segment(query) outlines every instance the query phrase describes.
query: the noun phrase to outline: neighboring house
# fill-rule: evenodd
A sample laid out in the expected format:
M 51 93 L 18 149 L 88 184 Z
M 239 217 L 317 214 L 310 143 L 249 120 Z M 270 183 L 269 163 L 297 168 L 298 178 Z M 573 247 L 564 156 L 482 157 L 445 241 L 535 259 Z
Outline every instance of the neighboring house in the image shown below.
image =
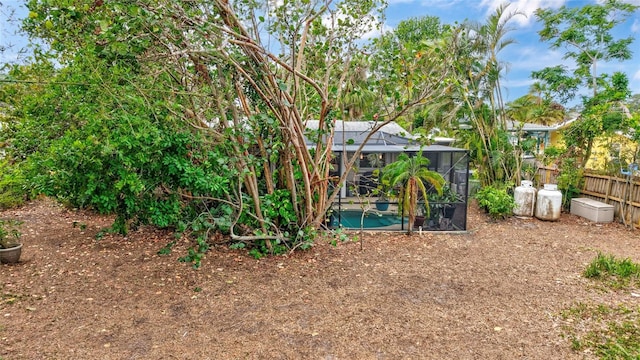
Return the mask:
M 568 127 L 573 123 L 579 119 L 579 114 L 572 114 L 571 116 L 558 123 L 550 125 L 553 129 L 550 135 L 550 146 L 559 146 L 563 145 L 563 140 L 562 131 Z
M 630 163 L 634 161 L 634 155 L 638 152 L 639 144 L 631 139 L 630 135 L 619 132 L 605 139 L 595 139 L 590 158 L 586 166 L 587 169 L 598 170 L 606 170 L 611 164 Z M 581 118 L 578 114 L 573 114 L 572 116 L 559 123 L 552 125 L 553 130 L 550 133 L 550 146 L 563 146 L 563 136 L 562 131 Z M 626 168 L 621 170 L 626 172 Z M 635 162 L 639 161 L 636 157 Z
M 534 153 L 529 155 L 543 154 L 545 148 L 551 144 L 552 144 L 553 132 L 555 131 L 555 127 L 532 123 L 525 123 L 514 120 L 506 120 L 506 131 L 510 134 L 509 141 L 514 145 L 518 144 L 518 139 L 523 140 L 530 138 L 536 139 L 536 144 Z M 467 121 L 463 121 L 459 128 L 469 130 L 473 128 Z
M 513 120 L 508 120 L 506 124 L 507 126 L 507 131 L 511 133 L 511 143 L 516 145 L 519 135 L 521 140 L 532 138 L 536 139 L 535 151 L 531 155 L 536 155 L 543 154 L 545 148 L 553 143 L 552 139 L 555 128 L 552 126 L 530 123 L 524 123 Z
M 640 161 L 637 157 L 640 144 L 634 141 L 628 134 L 618 133 L 604 139 L 595 139 L 590 158 L 586 166 L 587 169 L 611 171 L 628 171 L 628 164 Z

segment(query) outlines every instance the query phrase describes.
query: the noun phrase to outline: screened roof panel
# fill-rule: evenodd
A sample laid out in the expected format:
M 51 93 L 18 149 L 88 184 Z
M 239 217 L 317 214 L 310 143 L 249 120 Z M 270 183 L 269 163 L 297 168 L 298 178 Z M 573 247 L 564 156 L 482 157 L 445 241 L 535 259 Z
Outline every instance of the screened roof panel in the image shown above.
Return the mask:
M 415 143 L 413 136 L 407 132 L 396 123 L 390 123 L 381 128 L 378 132 L 371 136 L 363 148 L 363 152 L 377 152 L 390 153 L 413 152 L 420 151 L 420 145 Z M 342 122 L 338 122 L 334 133 L 332 151 L 337 152 L 347 151 L 348 152 L 355 152 L 365 140 L 374 123 L 372 122 L 344 122 L 344 133 L 342 130 Z M 422 152 L 434 152 L 443 151 L 456 152 L 465 150 L 442 145 L 422 146 Z M 306 143 L 308 147 L 313 147 L 315 143 L 306 138 Z M 317 121 L 311 123 L 310 129 L 317 129 Z M 323 137 L 323 141 L 327 142 L 327 137 Z

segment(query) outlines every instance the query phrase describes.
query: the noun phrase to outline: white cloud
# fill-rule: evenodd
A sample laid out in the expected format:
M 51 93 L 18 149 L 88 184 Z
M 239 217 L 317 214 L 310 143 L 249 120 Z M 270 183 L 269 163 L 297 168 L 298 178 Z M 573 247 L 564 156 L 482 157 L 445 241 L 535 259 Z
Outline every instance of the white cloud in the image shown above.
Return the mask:
M 521 26 L 527 26 L 532 23 L 535 18 L 534 12 L 540 8 L 551 8 L 555 9 L 564 5 L 568 0 L 516 0 L 511 2 L 511 4 L 507 9 L 507 13 L 512 13 L 516 11 L 522 13 L 524 15 L 518 15 L 513 17 L 513 20 Z M 492 14 L 497 8 L 505 3 L 504 0 L 482 0 L 480 6 L 487 9 L 486 12 L 487 15 Z
M 512 19 L 521 26 L 527 26 L 535 20 L 535 13 L 537 9 L 546 8 L 557 9 L 564 5 L 568 5 L 571 0 L 513 0 L 508 8 L 509 12 L 518 11 L 524 14 L 526 16 L 517 16 Z M 505 0 L 482 0 L 479 5 L 482 8 L 486 9 L 485 15 L 491 14 L 500 6 L 506 3 Z M 634 5 L 640 6 L 640 0 L 623 0 L 623 2 Z M 640 31 L 640 26 L 637 19 L 634 22 L 633 32 L 637 32 Z M 603 4 L 609 0 L 595 0 L 594 3 Z M 576 1 L 581 5 L 584 1 Z M 403 0 L 395 0 L 398 1 L 405 1 Z M 438 3 L 441 1 L 435 1 Z
M 640 81 L 640 70 L 637 70 L 633 76 L 633 80 L 635 80 Z
M 501 81 L 501 85 L 506 88 L 519 88 L 524 87 L 528 88 L 536 82 L 536 80 L 529 78 L 520 78 L 518 79 L 506 79 Z
M 404 4 L 409 4 L 414 2 L 416 0 L 389 0 L 388 3 L 389 5 Z
M 285 4 L 283 0 L 268 0 L 267 3 L 268 8 L 273 9 L 275 9 Z
M 336 28 L 339 19 L 343 21 L 348 20 L 353 26 L 349 32 L 349 36 L 358 36 L 361 40 L 366 40 L 380 36 L 383 33 L 394 30 L 390 26 L 381 23 L 379 14 L 373 12 L 359 18 L 355 18 L 349 14 L 344 14 L 342 11 L 338 10 L 337 11 L 325 13 L 322 17 L 323 24 L 329 28 Z
M 362 40 L 366 40 L 378 37 L 383 34 L 386 33 L 394 31 L 394 29 L 390 26 L 386 24 L 382 24 L 382 28 L 374 28 L 367 32 L 362 35 Z
M 548 66 L 563 65 L 571 69 L 575 64 L 570 60 L 564 58 L 564 53 L 558 50 L 546 49 L 541 49 L 540 47 L 530 46 L 519 46 L 517 49 L 517 54 L 512 54 L 505 60 L 511 63 L 511 70 L 538 70 Z M 515 48 L 510 50 L 515 50 Z
M 639 19 L 635 19 L 631 26 L 631 31 L 634 33 L 636 33 L 640 31 L 640 21 Z

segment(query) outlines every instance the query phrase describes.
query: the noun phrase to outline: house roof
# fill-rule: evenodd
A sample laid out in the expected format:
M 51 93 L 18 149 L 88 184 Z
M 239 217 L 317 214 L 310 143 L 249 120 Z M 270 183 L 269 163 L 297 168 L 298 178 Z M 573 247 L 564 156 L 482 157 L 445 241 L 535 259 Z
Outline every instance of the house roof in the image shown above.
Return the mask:
M 337 131 L 348 133 L 352 132 L 366 134 L 370 132 L 379 122 L 371 121 L 347 121 L 337 120 L 335 124 L 336 133 Z M 395 122 L 391 122 L 384 125 L 378 132 L 411 139 L 415 139 L 416 137 L 410 133 L 401 126 Z M 315 130 L 318 129 L 318 125 L 319 121 L 315 120 L 311 120 L 307 122 L 306 128 Z
M 552 125 L 552 127 L 555 129 L 553 130 L 558 130 L 564 128 L 568 126 L 580 118 L 580 114 L 571 114 L 573 115 L 569 118 L 567 118 L 560 122 Z
M 529 123 L 524 123 L 524 126 L 522 128 L 523 131 L 532 131 L 549 132 L 558 130 L 563 128 L 569 125 L 574 122 L 580 117 L 580 113 L 570 113 L 568 117 L 557 123 L 548 126 L 539 124 Z M 519 129 L 521 122 L 512 120 L 507 120 L 507 130 L 511 131 Z
M 448 151 L 465 151 L 465 150 L 442 145 L 421 146 L 416 140 L 418 137 L 411 134 L 394 121 L 385 125 L 368 140 L 363 149 L 363 152 L 383 152 L 387 153 L 416 152 L 422 150 L 423 152 Z M 336 121 L 332 149 L 335 152 L 355 152 L 364 141 L 377 122 L 371 121 Z M 314 130 L 318 128 L 318 121 L 310 121 L 307 124 L 307 129 Z M 316 143 L 306 138 L 307 146 L 312 146 Z
M 521 131 L 534 132 L 536 131 L 541 132 L 548 132 L 552 131 L 556 129 L 555 127 L 532 123 L 523 123 L 519 121 L 511 120 L 507 120 L 506 124 L 507 126 L 507 130 L 510 131 L 523 130 Z
M 519 130 L 527 132 L 550 132 L 556 130 L 556 127 L 532 123 L 523 123 L 519 121 L 513 120 L 506 120 L 506 130 L 509 131 L 519 131 Z M 473 128 L 468 122 L 464 122 L 459 124 L 459 128 L 468 130 Z
M 426 146 L 414 145 L 379 145 L 367 143 L 363 148 L 363 153 L 392 153 L 415 152 L 423 151 L 423 153 L 436 152 L 466 152 L 464 149 L 441 145 L 430 145 Z M 332 146 L 332 151 L 337 153 L 340 152 L 355 152 L 359 147 L 359 145 L 336 145 Z

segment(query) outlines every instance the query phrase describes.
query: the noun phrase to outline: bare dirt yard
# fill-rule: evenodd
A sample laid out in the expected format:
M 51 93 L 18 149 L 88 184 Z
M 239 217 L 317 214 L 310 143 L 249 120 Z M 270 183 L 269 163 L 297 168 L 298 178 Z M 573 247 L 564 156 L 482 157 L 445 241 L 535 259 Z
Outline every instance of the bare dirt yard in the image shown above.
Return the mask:
M 604 291 L 580 274 L 599 251 L 640 262 L 640 232 L 629 230 L 619 224 L 596 224 L 566 213 L 556 223 L 513 218 L 502 222 L 493 223 L 471 204 L 467 234 L 422 234 L 409 237 L 401 234 L 366 234 L 363 245 L 351 241 L 334 246 L 319 240 L 311 250 L 256 260 L 243 251 L 214 246 L 197 271 L 176 259 L 185 254 L 188 242 L 180 241 L 169 256 L 159 256 L 157 251 L 173 238 L 171 234 L 146 228 L 124 237 L 108 235 L 97 241 L 94 235 L 112 222 L 110 218 L 82 211 L 66 210 L 48 200 L 39 200 L 18 209 L 0 212 L 0 218 L 16 218 L 24 222 L 22 227 L 24 248 L 20 264 L 0 266 L 0 359 L 19 359 L 576 359 L 593 357 L 592 353 L 572 351 L 571 342 L 563 336 L 562 310 L 580 303 L 639 306 L 640 298 L 630 290 Z

